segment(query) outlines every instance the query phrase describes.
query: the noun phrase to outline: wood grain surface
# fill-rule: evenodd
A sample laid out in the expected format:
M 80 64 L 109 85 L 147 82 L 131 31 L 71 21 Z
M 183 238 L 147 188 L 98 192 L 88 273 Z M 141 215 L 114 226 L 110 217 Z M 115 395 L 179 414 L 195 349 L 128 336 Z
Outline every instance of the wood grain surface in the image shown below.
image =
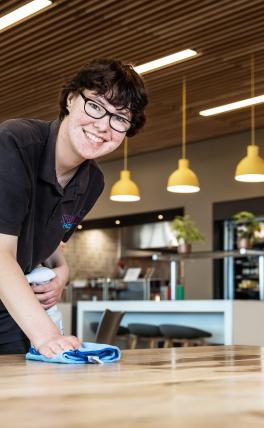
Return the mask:
M 109 428 L 130 427 L 146 428 L 153 427 L 171 427 L 202 428 L 235 427 L 264 427 L 264 392 L 263 349 L 259 347 L 239 346 L 211 346 L 209 347 L 181 348 L 124 351 L 120 362 L 108 365 L 64 365 L 25 361 L 23 356 L 0 356 L 0 420 L 3 427 L 37 428 L 44 427 L 105 427 Z

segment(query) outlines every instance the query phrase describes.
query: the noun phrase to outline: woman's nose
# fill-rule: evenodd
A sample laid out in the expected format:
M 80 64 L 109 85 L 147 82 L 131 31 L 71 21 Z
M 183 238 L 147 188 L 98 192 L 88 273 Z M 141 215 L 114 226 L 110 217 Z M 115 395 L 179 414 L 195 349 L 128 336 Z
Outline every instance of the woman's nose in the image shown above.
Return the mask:
M 98 120 L 97 118 L 94 124 L 97 129 L 101 132 L 104 132 L 108 130 L 110 126 L 109 120 L 110 120 L 109 116 L 107 115 L 99 119 Z

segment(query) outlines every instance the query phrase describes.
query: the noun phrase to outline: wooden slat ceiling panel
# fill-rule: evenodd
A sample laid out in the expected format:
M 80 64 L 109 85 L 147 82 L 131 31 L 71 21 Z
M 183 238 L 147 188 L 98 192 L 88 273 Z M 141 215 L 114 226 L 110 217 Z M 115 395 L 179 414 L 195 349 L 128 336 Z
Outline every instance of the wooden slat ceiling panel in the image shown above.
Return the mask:
M 159 0 L 56 0 L 51 7 L 31 18 L 0 33 L 1 58 L 0 69 L 1 96 L 0 101 L 0 121 L 15 117 L 35 117 L 46 120 L 53 120 L 58 112 L 58 93 L 61 86 L 79 67 L 92 58 L 100 56 L 116 57 L 137 65 L 186 48 L 196 49 L 201 56 L 144 76 L 150 99 L 150 104 L 147 110 L 148 120 L 144 131 L 130 141 L 129 153 L 132 155 L 174 146 L 181 143 L 181 82 L 184 75 L 187 80 L 187 94 L 188 142 L 194 142 L 250 129 L 250 110 L 246 109 L 212 118 L 199 117 L 199 110 L 250 97 L 250 53 L 256 52 L 256 95 L 264 93 L 264 55 L 263 26 L 264 0 L 169 0 L 165 1 Z M 0 5 L 0 16 L 29 1 L 1 0 Z M 256 107 L 256 127 L 264 127 L 264 106 Z M 118 158 L 123 155 L 121 148 L 106 159 Z

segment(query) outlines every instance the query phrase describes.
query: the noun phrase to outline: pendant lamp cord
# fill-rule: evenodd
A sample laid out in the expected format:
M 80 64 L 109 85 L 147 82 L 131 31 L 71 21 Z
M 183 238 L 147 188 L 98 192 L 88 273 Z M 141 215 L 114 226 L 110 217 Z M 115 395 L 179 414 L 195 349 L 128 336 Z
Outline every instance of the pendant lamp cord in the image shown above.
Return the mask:
M 124 170 L 127 170 L 127 153 L 128 149 L 127 147 L 128 141 L 127 137 L 125 137 L 124 142 Z
M 252 54 L 251 57 L 251 97 L 254 98 L 255 96 L 255 83 L 254 79 L 255 71 L 255 67 L 254 54 Z M 251 108 L 251 145 L 255 145 L 255 105 L 252 105 Z
M 186 80 L 184 77 L 182 87 L 182 158 L 185 159 L 186 157 Z

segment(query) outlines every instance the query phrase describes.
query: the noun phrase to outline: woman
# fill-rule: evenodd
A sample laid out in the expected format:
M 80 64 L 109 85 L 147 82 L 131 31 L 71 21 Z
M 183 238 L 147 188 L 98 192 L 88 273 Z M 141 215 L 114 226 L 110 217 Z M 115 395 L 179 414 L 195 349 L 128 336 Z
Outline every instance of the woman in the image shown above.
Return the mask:
M 144 110 L 147 104 L 147 97 L 143 82 L 131 66 L 112 59 L 100 59 L 92 61 L 78 72 L 62 90 L 60 98 L 60 117 L 52 123 L 33 119 L 16 119 L 3 122 L 0 127 L 0 300 L 0 353 L 26 353 L 29 340 L 41 354 L 50 357 L 67 350 L 78 348 L 81 344 L 75 336 L 62 336 L 44 311 L 57 303 L 68 280 L 68 266 L 59 248 L 59 242 L 68 240 L 79 222 L 90 210 L 103 190 L 104 184 L 103 176 L 94 159 L 110 153 L 119 147 L 126 135 L 132 138 L 144 124 L 145 120 Z M 29 287 L 24 275 L 40 264 L 51 267 L 57 276 L 48 284 Z

